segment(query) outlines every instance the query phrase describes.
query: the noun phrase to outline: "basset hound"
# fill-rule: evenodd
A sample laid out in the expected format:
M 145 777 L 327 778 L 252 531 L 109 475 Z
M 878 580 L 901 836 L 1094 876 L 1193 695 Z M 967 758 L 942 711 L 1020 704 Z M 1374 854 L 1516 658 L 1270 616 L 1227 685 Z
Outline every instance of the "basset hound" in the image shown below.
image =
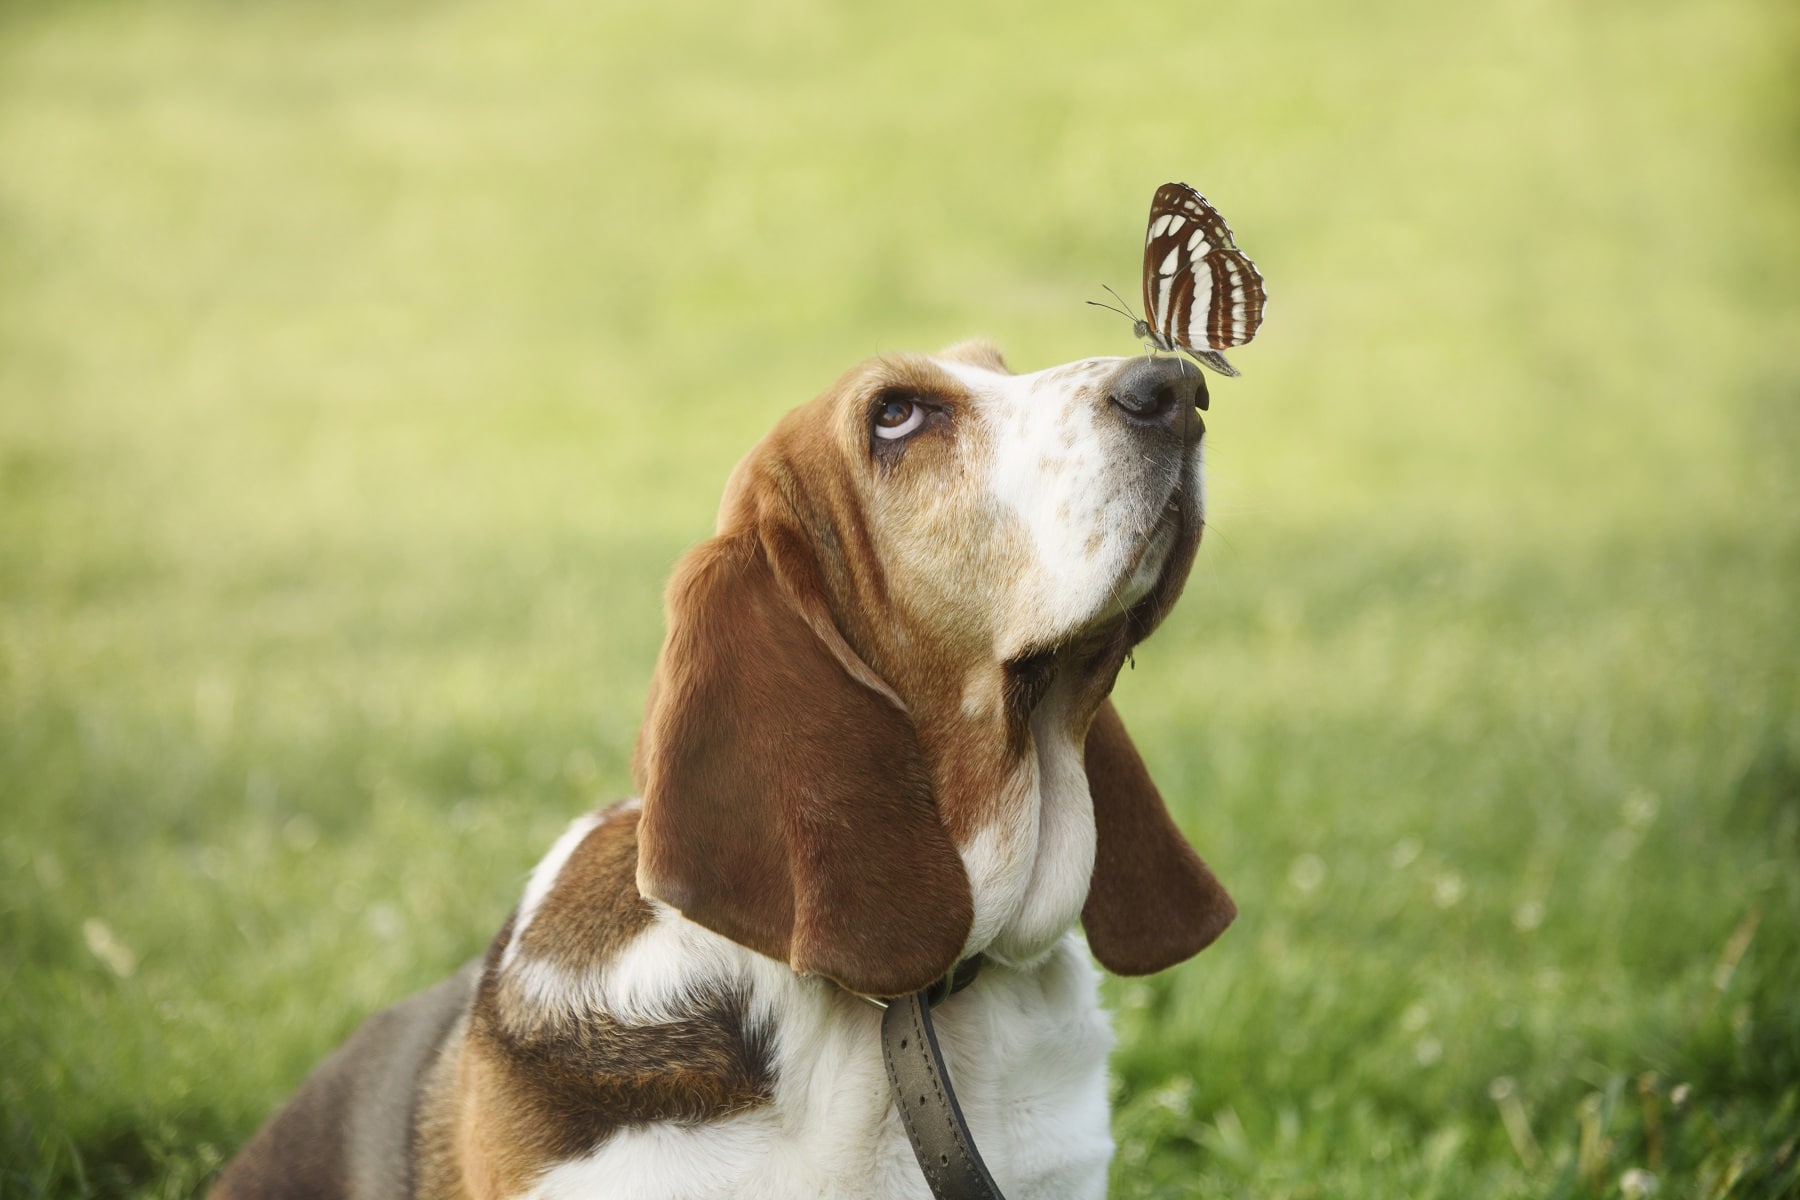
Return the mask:
M 494 1198 L 513 1197 L 923 1198 L 930 1194 L 895 1110 L 877 1040 L 883 1014 L 867 1000 L 915 993 L 979 956 L 980 975 L 936 1010 L 937 1040 L 970 1129 L 998 1186 L 1009 1198 L 1103 1196 L 1111 1150 L 1106 1072 L 1110 1040 L 1092 961 L 1128 976 L 1160 971 L 1208 946 L 1235 915 L 1225 891 L 1178 831 L 1108 696 L 1127 654 L 1161 622 L 1182 589 L 1201 535 L 1204 383 L 1195 367 L 1170 357 L 1099 358 L 1015 376 L 990 344 L 972 341 L 936 354 L 875 357 L 784 418 L 740 463 L 725 488 L 716 534 L 683 557 L 666 592 L 667 628 L 633 762 L 639 797 L 578 819 L 547 853 L 481 962 L 370 1019 L 250 1141 L 215 1183 L 214 1197 Z

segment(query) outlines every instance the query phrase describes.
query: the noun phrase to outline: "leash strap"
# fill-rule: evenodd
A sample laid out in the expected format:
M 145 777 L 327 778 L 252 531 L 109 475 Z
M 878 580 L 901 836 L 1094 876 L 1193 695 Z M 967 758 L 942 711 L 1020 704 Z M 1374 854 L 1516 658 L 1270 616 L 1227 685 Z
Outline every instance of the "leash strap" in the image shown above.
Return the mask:
M 931 1021 L 930 1010 L 938 1002 L 971 983 L 979 969 L 979 957 L 959 965 L 953 975 L 926 990 L 887 1002 L 881 1033 L 883 1056 L 896 1106 L 922 1172 L 936 1200 L 1004 1200 L 976 1148 L 953 1091 Z

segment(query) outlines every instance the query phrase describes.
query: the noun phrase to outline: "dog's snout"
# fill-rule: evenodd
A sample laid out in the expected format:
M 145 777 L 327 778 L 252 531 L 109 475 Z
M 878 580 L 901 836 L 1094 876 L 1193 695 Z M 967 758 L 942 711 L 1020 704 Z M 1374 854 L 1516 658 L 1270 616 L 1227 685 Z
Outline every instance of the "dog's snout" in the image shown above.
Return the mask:
M 1205 381 L 1198 367 L 1179 357 L 1158 357 L 1134 358 L 1123 366 L 1108 385 L 1107 402 L 1135 424 L 1187 429 L 1200 426 L 1198 420 L 1190 416 L 1193 409 L 1207 410 L 1209 401 Z

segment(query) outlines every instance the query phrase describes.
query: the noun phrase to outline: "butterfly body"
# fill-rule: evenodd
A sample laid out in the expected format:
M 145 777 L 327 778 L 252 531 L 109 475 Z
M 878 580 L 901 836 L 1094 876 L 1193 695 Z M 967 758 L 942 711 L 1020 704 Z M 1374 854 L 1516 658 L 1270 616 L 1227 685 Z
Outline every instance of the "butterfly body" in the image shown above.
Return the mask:
M 1234 377 L 1240 374 L 1225 358 L 1223 354 L 1210 350 L 1198 350 L 1175 343 L 1153 327 L 1148 320 L 1136 319 L 1133 324 L 1134 335 L 1156 351 L 1169 353 L 1186 352 L 1197 361 L 1206 365 L 1222 375 Z
M 1146 236 L 1143 275 L 1144 320 L 1134 319 L 1134 333 L 1159 351 L 1186 353 L 1219 373 L 1234 377 L 1238 373 L 1219 351 L 1250 342 L 1260 326 L 1266 302 L 1264 282 L 1254 263 L 1236 247 L 1229 227 L 1217 210 L 1189 185 L 1173 182 L 1162 185 L 1153 197 Z

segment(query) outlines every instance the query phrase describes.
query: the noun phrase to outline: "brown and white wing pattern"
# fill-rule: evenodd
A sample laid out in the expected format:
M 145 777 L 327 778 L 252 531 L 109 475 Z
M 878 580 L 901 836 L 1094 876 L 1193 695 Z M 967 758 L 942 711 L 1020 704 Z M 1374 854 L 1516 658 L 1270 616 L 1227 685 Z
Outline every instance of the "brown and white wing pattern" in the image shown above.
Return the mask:
M 1228 224 L 1205 198 L 1183 182 L 1162 184 L 1153 198 L 1146 237 L 1143 282 L 1147 334 L 1161 350 L 1184 351 L 1227 376 L 1238 374 L 1218 351 L 1250 342 L 1261 324 L 1266 300 L 1263 279 L 1253 262 L 1236 247 Z

